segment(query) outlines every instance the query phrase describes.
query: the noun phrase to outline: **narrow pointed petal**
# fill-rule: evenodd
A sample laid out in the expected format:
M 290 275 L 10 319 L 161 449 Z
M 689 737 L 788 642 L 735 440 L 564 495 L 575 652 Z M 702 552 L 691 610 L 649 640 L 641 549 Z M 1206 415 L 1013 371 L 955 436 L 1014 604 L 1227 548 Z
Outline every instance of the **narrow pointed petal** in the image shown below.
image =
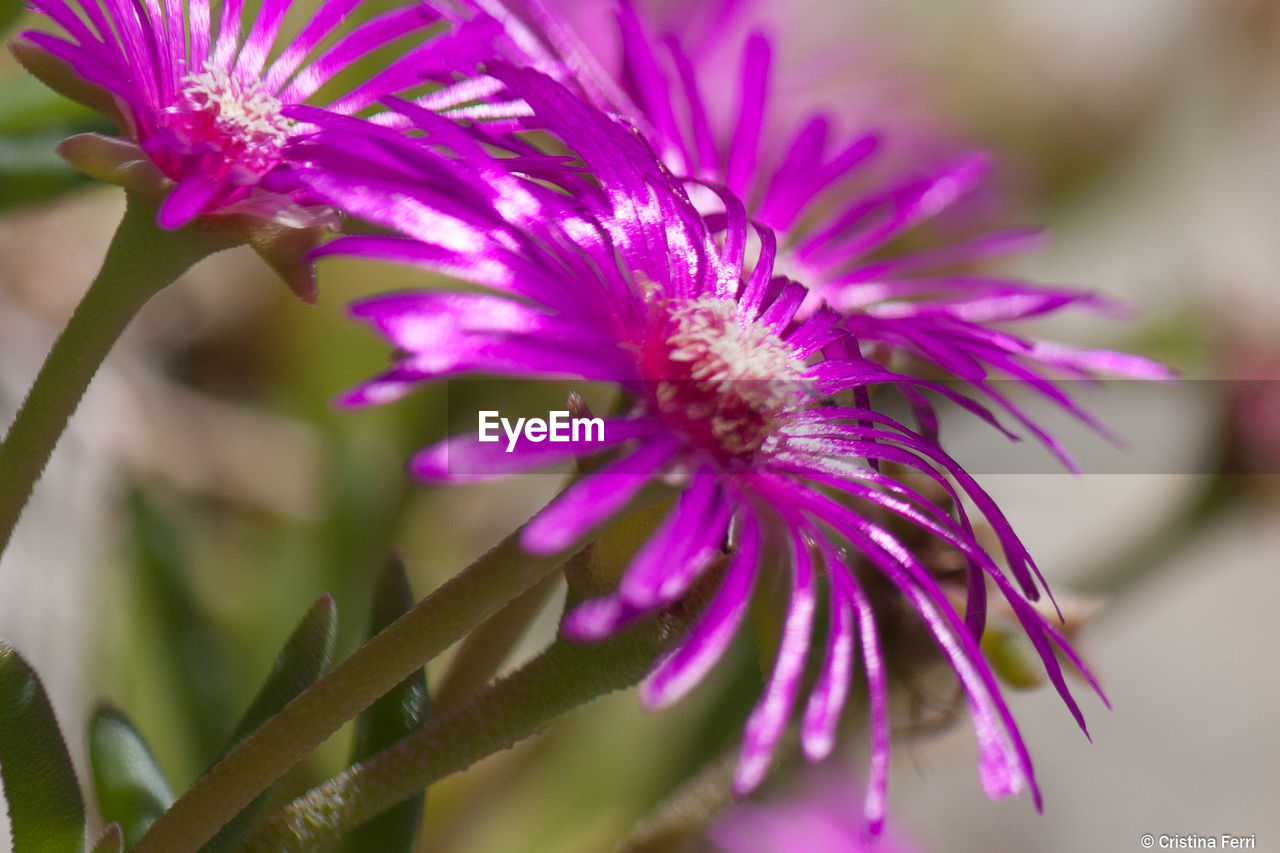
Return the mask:
M 521 534 L 521 544 L 532 553 L 549 554 L 564 549 L 588 531 L 619 511 L 646 485 L 658 476 L 662 467 L 677 453 L 678 447 L 672 440 L 658 440 L 578 481 L 531 520 Z
M 742 539 L 716 594 L 698 621 L 678 646 L 659 663 L 641 687 L 641 701 L 649 708 L 661 708 L 673 703 L 693 689 L 720 658 L 735 634 L 747 608 L 760 554 L 760 532 L 754 519 L 748 514 L 744 518 Z
M 797 694 L 809 647 L 815 602 L 813 566 L 808 544 L 798 527 L 791 527 L 786 535 L 792 546 L 792 583 L 791 598 L 772 674 L 760 700 L 753 710 L 745 725 L 742 751 L 734 776 L 734 791 L 742 796 L 758 787 L 766 774 L 775 748 L 784 730 Z

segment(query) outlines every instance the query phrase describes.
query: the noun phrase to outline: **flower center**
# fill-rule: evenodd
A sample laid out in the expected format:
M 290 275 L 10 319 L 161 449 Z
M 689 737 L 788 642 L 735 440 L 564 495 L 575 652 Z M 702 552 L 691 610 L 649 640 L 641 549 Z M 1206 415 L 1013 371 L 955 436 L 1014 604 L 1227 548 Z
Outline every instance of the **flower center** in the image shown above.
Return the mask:
M 803 380 L 804 365 L 772 331 L 758 324 L 741 324 L 735 303 L 710 296 L 671 308 L 667 336 L 651 347 L 646 366 L 656 381 L 653 394 L 661 418 L 726 464 L 752 458 L 768 445 L 787 416 L 804 405 L 807 387 Z
M 293 123 L 281 114 L 281 102 L 256 82 L 239 80 L 220 68 L 206 66 L 202 72 L 189 75 L 182 80 L 179 100 L 169 109 L 174 118 L 170 124 L 190 145 L 209 145 L 220 154 L 228 168 L 243 167 L 260 177 L 280 162 L 281 152 L 292 131 Z

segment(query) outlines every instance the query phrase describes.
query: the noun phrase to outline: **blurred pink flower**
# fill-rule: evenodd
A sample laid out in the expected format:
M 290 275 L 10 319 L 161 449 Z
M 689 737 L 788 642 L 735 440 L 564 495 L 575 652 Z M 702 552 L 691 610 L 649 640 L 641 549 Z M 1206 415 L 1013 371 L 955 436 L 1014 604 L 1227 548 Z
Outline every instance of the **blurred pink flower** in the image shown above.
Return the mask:
M 959 380 L 1013 417 L 1070 468 L 1075 467 L 1066 448 L 1004 392 L 1008 383 L 1029 389 L 1105 435 L 1106 429 L 1073 401 L 1061 380 L 1087 379 L 1099 374 L 1148 379 L 1170 379 L 1169 369 L 1139 356 L 1103 350 L 1084 350 L 1011 333 L 1002 327 L 1071 309 L 1114 310 L 1116 305 L 1087 289 L 1042 285 L 984 271 L 983 262 L 1036 247 L 1041 235 L 1033 228 L 992 229 L 965 204 L 985 193 L 994 159 L 987 152 L 962 150 L 960 140 L 937 131 L 943 123 L 905 121 L 912 99 L 889 86 L 886 97 L 866 100 L 867 87 L 853 68 L 832 58 L 795 64 L 776 61 L 780 26 L 747 2 L 692 2 L 685 16 L 669 14 L 670 5 L 636 0 L 586 6 L 567 0 L 512 0 L 523 19 L 531 22 L 528 58 L 636 127 L 671 171 L 686 181 L 693 203 L 713 218 L 726 190 L 742 202 L 749 218 L 767 227 L 777 242 L 766 247 L 779 272 L 803 283 L 809 291 L 801 318 L 825 304 L 836 310 L 865 353 L 881 361 L 905 356 Z M 931 437 L 937 422 L 928 402 L 902 388 Z M 838 98 L 813 82 L 823 78 L 837 82 Z M 560 17 L 566 8 L 577 28 Z M 703 23 L 724 18 L 720 29 Z
M 717 853 L 914 853 L 917 848 L 904 841 L 893 823 L 884 827 L 879 835 L 870 835 L 860 817 L 859 808 L 865 795 L 849 774 L 827 765 L 805 772 L 795 789 L 759 802 L 741 802 L 725 813 L 706 833 Z

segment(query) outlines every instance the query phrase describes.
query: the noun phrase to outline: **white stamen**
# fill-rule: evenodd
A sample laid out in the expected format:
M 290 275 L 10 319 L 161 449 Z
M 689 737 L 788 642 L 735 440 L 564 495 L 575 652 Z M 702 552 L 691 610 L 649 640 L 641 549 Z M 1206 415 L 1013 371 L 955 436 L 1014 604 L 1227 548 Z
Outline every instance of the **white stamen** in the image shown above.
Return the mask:
M 221 68 L 206 65 L 203 71 L 183 77 L 180 100 L 170 110 L 186 118 L 193 140 L 220 143 L 227 154 L 243 160 L 243 164 L 255 169 L 270 168 L 292 133 L 294 123 L 281 114 L 282 102 L 255 82 L 240 80 Z
M 779 421 L 803 403 L 805 384 L 802 380 L 805 365 L 777 335 L 759 323 L 742 324 L 734 302 L 712 297 L 704 297 L 675 309 L 672 315 L 676 328 L 667 341 L 669 361 L 688 364 L 688 380 L 659 382 L 656 392 L 659 405 L 666 413 L 695 421 L 709 421 L 711 435 L 729 456 L 756 452 L 775 432 Z

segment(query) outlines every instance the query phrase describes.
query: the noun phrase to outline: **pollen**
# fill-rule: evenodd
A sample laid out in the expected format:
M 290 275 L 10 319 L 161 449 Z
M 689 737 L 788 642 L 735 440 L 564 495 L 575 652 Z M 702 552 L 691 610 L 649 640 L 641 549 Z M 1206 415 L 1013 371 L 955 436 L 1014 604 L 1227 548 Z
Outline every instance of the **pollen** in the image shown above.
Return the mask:
M 741 321 L 734 303 L 714 297 L 704 297 L 671 309 L 669 333 L 662 345 L 663 364 L 654 392 L 659 413 L 668 421 L 725 463 L 752 457 L 768 447 L 788 415 L 805 405 L 804 365 L 782 339 L 764 325 Z
M 170 127 L 178 132 L 190 146 L 209 146 L 221 156 L 227 169 L 243 168 L 260 177 L 279 163 L 282 151 L 292 132 L 293 123 L 281 114 L 282 102 L 253 80 L 242 80 L 217 67 L 206 66 L 202 72 L 183 77 L 179 99 L 170 109 Z

